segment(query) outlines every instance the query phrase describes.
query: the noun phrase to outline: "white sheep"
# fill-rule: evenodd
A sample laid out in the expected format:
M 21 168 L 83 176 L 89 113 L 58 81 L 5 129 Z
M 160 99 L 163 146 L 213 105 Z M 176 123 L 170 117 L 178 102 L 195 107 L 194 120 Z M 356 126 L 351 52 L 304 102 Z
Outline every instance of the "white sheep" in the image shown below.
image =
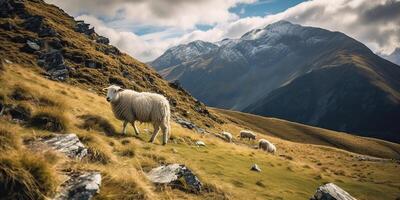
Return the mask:
M 223 131 L 221 134 L 225 139 L 226 141 L 231 142 L 232 142 L 232 134 L 228 132 Z
M 275 145 L 268 141 L 269 140 L 264 139 L 260 139 L 259 142 L 259 149 L 261 149 L 270 153 L 271 153 L 275 154 L 276 150 L 276 149 Z
M 151 138 L 149 142 L 153 143 L 157 135 L 160 127 L 163 133 L 163 145 L 167 144 L 168 137 L 170 130 L 170 106 L 168 100 L 163 96 L 158 94 L 145 92 L 138 92 L 131 90 L 127 89 L 123 89 L 118 86 L 112 85 L 107 88 L 107 101 L 111 103 L 112 110 L 116 118 L 123 121 L 123 134 L 126 134 L 126 127 L 128 123 L 131 123 L 137 135 L 140 134 L 135 124 L 135 121 L 144 122 L 151 122 L 154 128 L 154 131 Z
M 247 130 L 243 130 L 241 131 L 240 132 L 240 136 L 238 136 L 242 139 L 248 138 L 249 140 L 253 139 L 254 141 L 256 138 L 256 134 L 251 131 Z

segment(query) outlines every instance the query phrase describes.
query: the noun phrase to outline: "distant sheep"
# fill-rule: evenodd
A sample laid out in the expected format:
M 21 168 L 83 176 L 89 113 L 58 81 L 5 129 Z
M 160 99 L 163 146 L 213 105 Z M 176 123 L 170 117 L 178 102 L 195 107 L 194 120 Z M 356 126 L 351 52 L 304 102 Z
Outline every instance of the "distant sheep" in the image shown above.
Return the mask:
M 225 139 L 226 141 L 231 142 L 232 142 L 232 134 L 228 132 L 223 131 L 221 134 Z
M 112 110 L 116 118 L 123 121 L 123 134 L 126 134 L 126 127 L 128 123 L 131 123 L 134 128 L 136 134 L 138 135 L 139 133 L 134 121 L 145 122 L 151 122 L 154 128 L 154 131 L 151 138 L 149 142 L 153 143 L 161 127 L 163 134 L 163 145 L 167 144 L 168 136 L 170 132 L 170 106 L 168 100 L 163 96 L 158 94 L 145 92 L 138 92 L 131 90 L 127 89 L 123 89 L 118 86 L 112 85 L 107 88 L 107 101 L 111 103 Z
M 250 141 L 252 139 L 255 140 L 256 138 L 256 134 L 251 131 L 247 130 L 242 130 L 240 133 L 240 138 L 242 139 L 246 139 L 247 137 Z
M 259 142 L 259 149 L 261 149 L 270 153 L 271 153 L 275 154 L 276 150 L 276 149 L 275 145 L 268 141 L 269 140 L 264 139 L 260 139 Z

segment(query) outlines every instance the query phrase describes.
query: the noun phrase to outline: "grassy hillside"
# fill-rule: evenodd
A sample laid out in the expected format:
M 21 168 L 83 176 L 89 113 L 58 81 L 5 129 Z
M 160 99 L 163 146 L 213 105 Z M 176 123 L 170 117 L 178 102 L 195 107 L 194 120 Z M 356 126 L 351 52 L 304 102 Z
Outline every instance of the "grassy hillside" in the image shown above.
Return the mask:
M 247 127 L 267 135 L 295 142 L 321 145 L 334 147 L 357 153 L 379 157 L 385 158 L 400 159 L 400 145 L 382 140 L 357 136 L 346 133 L 333 131 L 329 130 L 305 125 L 274 118 L 270 118 L 241 112 L 212 108 L 211 110 L 219 114 L 221 114 L 232 122 L 238 125 Z
M 359 199 L 396 199 L 400 191 L 400 179 L 393 175 L 399 170 L 399 164 L 391 161 L 359 161 L 359 155 L 334 148 L 318 145 L 297 143 L 266 135 L 262 135 L 263 131 L 258 133 L 261 138 L 266 138 L 277 145 L 278 152 L 275 156 L 251 148 L 255 143 L 235 140 L 235 144 L 225 142 L 211 134 L 201 135 L 173 123 L 172 128 L 171 144 L 163 147 L 158 140 L 155 145 L 147 143 L 152 128 L 146 124 L 140 125 L 141 136 L 135 137 L 131 128 L 126 136 L 120 135 L 121 123 L 114 119 L 108 104 L 103 96 L 66 84 L 45 79 L 35 72 L 17 64 L 6 64 L 0 80 L 1 88 L 0 93 L 5 104 L 19 105 L 31 110 L 32 119 L 42 114 L 58 119 L 63 128 L 59 132 L 76 133 L 89 149 L 92 154 L 82 162 L 68 160 L 61 156 L 50 152 L 32 152 L 23 144 L 34 138 L 45 136 L 49 134 L 45 127 L 39 126 L 32 120 L 22 123 L 11 121 L 5 117 L 0 118 L 1 145 L 5 152 L 0 157 L 0 170 L 11 170 L 15 182 L 27 183 L 32 182 L 31 186 L 15 190 L 35 194 L 38 198 L 42 195 L 51 196 L 63 178 L 59 173 L 66 170 L 99 170 L 103 176 L 103 185 L 96 199 L 238 199 L 245 195 L 251 199 L 307 199 L 321 183 L 334 182 Z M 166 187 L 160 188 L 156 187 L 145 178 L 144 173 L 162 163 L 184 163 L 191 168 L 206 185 L 207 191 L 199 195 L 184 193 L 178 190 Z M 117 132 L 107 135 L 100 123 L 88 126 L 82 115 L 100 116 Z M 237 136 L 242 127 L 233 123 L 226 123 L 220 128 Z M 264 170 L 259 173 L 248 170 L 255 162 Z M 208 147 L 199 148 L 194 145 L 195 140 L 203 140 Z M 7 168 L 9 161 L 18 168 Z M 24 98 L 14 99 L 16 92 Z M 290 130 L 289 126 L 285 128 L 281 125 L 282 130 Z M 217 129 L 209 129 L 210 132 L 217 132 Z M 250 128 L 252 124 L 242 124 Z M 33 166 L 39 170 L 29 170 Z M 0 185 L 4 186 L 4 180 L 1 180 Z

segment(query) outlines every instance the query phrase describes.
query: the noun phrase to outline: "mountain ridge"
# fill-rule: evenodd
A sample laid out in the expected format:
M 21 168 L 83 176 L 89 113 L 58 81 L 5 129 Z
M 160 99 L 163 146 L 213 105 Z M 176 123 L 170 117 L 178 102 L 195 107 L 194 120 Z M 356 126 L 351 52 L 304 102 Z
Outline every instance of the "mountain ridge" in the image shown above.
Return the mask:
M 400 67 L 377 56 L 363 44 L 339 32 L 333 32 L 319 28 L 302 26 L 285 21 L 280 21 L 266 26 L 262 29 L 255 29 L 247 32 L 239 39 L 226 39 L 217 43 L 219 48 L 211 53 L 200 54 L 190 61 L 171 66 L 166 65 L 158 72 L 168 80 L 179 80 L 186 89 L 196 97 L 210 106 L 228 109 L 238 110 L 260 114 L 266 116 L 280 117 L 285 119 L 336 130 L 361 133 L 365 131 L 363 125 L 368 126 L 368 119 L 354 128 L 341 128 L 357 122 L 335 119 L 330 123 L 307 119 L 300 120 L 295 117 L 302 114 L 294 108 L 290 111 L 285 111 L 286 107 L 265 103 L 265 107 L 280 107 L 281 110 L 270 113 L 268 109 L 251 108 L 251 106 L 264 104 L 268 95 L 278 89 L 286 86 L 295 80 L 316 70 L 338 67 L 342 70 L 353 74 L 347 78 L 364 80 L 365 87 L 376 88 L 373 86 L 377 83 L 382 96 L 386 99 L 394 98 L 394 103 L 381 105 L 379 101 L 365 99 L 361 96 L 346 100 L 346 97 L 329 101 L 336 101 L 337 104 L 349 102 L 359 102 L 358 108 L 366 104 L 373 105 L 376 113 L 380 113 L 381 118 L 388 120 L 390 116 L 397 116 L 396 112 L 399 106 L 398 99 L 400 87 Z M 398 125 L 392 123 L 389 128 L 382 125 L 377 126 L 385 132 L 392 132 L 389 136 L 385 134 L 380 135 L 376 132 L 378 128 L 374 128 L 375 137 L 389 139 L 399 142 L 395 133 L 400 130 Z M 350 93 L 357 85 L 353 82 L 351 87 L 346 87 L 346 92 Z M 380 104 L 384 109 L 393 111 L 385 114 L 379 111 Z M 357 108 L 359 116 L 365 116 L 366 111 Z M 354 68 L 356 73 L 346 70 L 347 67 Z M 324 114 L 319 112 L 319 116 L 313 118 L 322 119 Z M 281 102 L 289 96 L 282 95 L 281 100 L 276 102 Z M 310 109 L 301 110 L 311 113 Z M 327 107 L 328 100 L 322 107 Z M 157 60 L 163 60 L 161 55 Z M 328 80 L 335 78 L 327 76 Z M 318 99 L 323 97 L 315 96 L 314 98 Z M 336 90 L 337 95 L 342 91 Z M 308 106 L 317 107 L 317 104 Z M 366 89 L 366 93 L 372 93 Z M 329 112 L 334 114 L 335 110 Z M 335 94 L 331 97 L 335 99 Z M 149 63 L 153 65 L 158 63 Z M 288 94 L 294 91 L 288 91 Z

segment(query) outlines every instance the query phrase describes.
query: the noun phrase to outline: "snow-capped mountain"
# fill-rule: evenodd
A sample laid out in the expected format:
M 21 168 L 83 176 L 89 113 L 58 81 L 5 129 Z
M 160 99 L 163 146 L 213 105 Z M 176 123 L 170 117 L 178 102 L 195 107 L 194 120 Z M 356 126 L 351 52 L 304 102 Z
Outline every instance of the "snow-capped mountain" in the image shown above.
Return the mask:
M 173 47 L 169 49 L 162 55 L 158 58 L 149 64 L 156 68 L 155 69 L 159 70 L 164 69 L 164 65 L 166 67 L 171 66 L 189 61 L 192 59 L 205 54 L 212 52 L 218 48 L 218 46 L 212 43 L 198 40 L 186 44 L 184 44 Z
M 394 139 L 393 133 L 400 130 L 400 125 L 387 120 L 400 116 L 400 68 L 376 55 L 361 43 L 340 32 L 333 32 L 318 28 L 302 26 L 285 21 L 280 21 L 259 29 L 251 30 L 238 39 L 225 39 L 214 44 L 207 43 L 211 48 L 207 51 L 199 51 L 194 54 L 185 54 L 186 45 L 180 46 L 171 49 L 150 64 L 163 76 L 169 80 L 179 80 L 183 86 L 197 98 L 210 106 L 239 110 L 263 115 L 274 116 L 316 126 L 350 132 L 374 133 L 379 130 L 377 137 L 388 139 Z M 174 62 L 160 62 L 160 60 L 171 60 Z M 172 55 L 172 51 L 184 54 Z M 353 119 L 348 115 L 358 115 Z

